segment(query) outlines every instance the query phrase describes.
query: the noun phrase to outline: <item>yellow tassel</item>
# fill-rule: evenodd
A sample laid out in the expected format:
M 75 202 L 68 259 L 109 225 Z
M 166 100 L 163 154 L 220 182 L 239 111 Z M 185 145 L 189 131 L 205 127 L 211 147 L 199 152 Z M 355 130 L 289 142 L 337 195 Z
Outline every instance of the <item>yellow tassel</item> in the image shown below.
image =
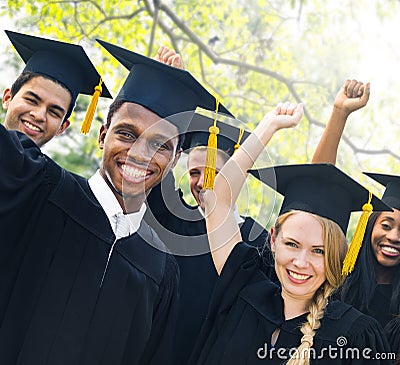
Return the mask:
M 102 80 L 100 77 L 100 81 L 99 84 L 95 87 L 93 96 L 90 103 L 83 123 L 81 129 L 81 133 L 86 134 L 89 132 L 94 116 L 98 101 L 100 96 L 101 96 L 102 90 Z
M 354 234 L 345 258 L 343 264 L 342 275 L 346 276 L 350 274 L 353 270 L 361 247 L 369 217 L 373 211 L 373 207 L 371 203 L 373 193 L 369 192 L 369 198 L 368 203 L 364 204 L 362 208 L 362 213 L 360 217 Z
M 219 100 L 220 99 L 216 98 L 216 108 L 214 121 L 213 125 L 209 129 L 210 136 L 209 134 L 207 149 L 206 158 L 206 163 L 205 167 L 204 176 L 203 189 L 209 189 L 214 190 L 214 184 L 216 172 L 217 147 L 217 134 L 219 133 L 219 129 L 216 125 L 218 116 Z
M 242 127 L 240 127 L 239 134 L 237 142 L 234 146 L 234 154 L 240 146 L 240 143 L 242 138 L 244 134 L 244 128 Z

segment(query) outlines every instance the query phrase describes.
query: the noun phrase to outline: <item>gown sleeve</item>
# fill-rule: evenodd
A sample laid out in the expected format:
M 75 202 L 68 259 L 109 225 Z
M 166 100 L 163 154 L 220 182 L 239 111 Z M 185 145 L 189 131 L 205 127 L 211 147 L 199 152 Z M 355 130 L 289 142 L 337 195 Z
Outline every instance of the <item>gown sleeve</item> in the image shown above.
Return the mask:
M 264 253 L 265 251 L 270 252 L 269 243 L 269 232 L 265 229 L 257 222 L 253 218 L 246 216 L 243 223 L 240 227 L 241 233 L 244 241 L 252 246 L 258 247 L 259 251 Z
M 232 308 L 237 301 L 240 293 L 247 285 L 259 281 L 264 281 L 266 278 L 263 268 L 264 263 L 257 249 L 243 242 L 236 245 L 230 254 L 216 283 L 210 302 L 207 316 L 204 322 L 189 361 L 189 365 L 196 364 L 203 355 L 208 353 L 213 348 L 214 342 L 218 337 L 220 329 L 230 312 Z M 275 289 L 275 284 L 271 284 Z
M 43 184 L 46 168 L 46 156 L 42 154 L 40 150 L 33 141 L 21 133 L 14 131 L 7 131 L 4 126 L 0 124 L 0 229 L 2 233 L 2 237 L 0 241 L 1 252 L 0 257 L 0 264 L 3 268 L 5 264 L 10 263 L 10 256 L 15 249 L 16 244 L 19 240 L 26 230 L 25 224 L 32 217 L 33 211 L 37 208 L 35 205 L 35 199 L 43 190 Z
M 384 329 L 384 332 L 388 341 L 390 346 L 391 352 L 396 354 L 396 358 L 397 362 L 396 364 L 400 364 L 400 317 L 397 317 L 388 322 Z
M 10 211 L 13 206 L 19 204 L 36 190 L 41 181 L 40 176 L 42 175 L 45 164 L 45 157 L 35 143 L 26 136 L 16 131 L 7 131 L 4 126 L 0 124 L 0 203 L 0 213 Z
M 230 254 L 223 268 L 215 288 L 210 306 L 210 310 L 219 308 L 219 310 L 230 306 L 243 288 L 257 271 L 263 267 L 263 262 L 257 249 L 244 242 L 236 244 L 236 245 Z
M 392 360 L 387 358 L 390 357 L 390 348 L 382 329 L 379 323 L 371 317 L 366 315 L 361 315 L 350 328 L 347 337 L 348 339 L 347 352 L 349 347 L 353 349 L 358 349 L 359 356 L 349 356 L 350 352 L 348 354 L 345 364 L 359 365 L 363 364 L 367 365 L 372 364 L 381 365 L 392 364 Z

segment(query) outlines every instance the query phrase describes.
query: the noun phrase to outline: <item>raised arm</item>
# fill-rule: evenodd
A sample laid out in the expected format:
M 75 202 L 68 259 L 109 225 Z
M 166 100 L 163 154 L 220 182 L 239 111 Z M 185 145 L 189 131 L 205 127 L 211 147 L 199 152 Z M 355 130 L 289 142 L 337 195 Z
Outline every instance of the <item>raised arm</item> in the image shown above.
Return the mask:
M 366 82 L 365 86 L 362 82 L 355 80 L 347 80 L 338 93 L 335 99 L 333 109 L 329 120 L 312 159 L 312 163 L 336 163 L 337 152 L 339 144 L 348 116 L 353 112 L 365 106 L 369 100 L 370 90 L 370 84 Z
M 293 104 L 285 103 L 283 104 L 278 104 L 275 109 L 267 114 L 241 146 L 227 162 L 216 177 L 214 191 L 209 190 L 204 192 L 207 230 L 209 241 L 214 263 L 218 273 L 220 273 L 230 253 L 236 244 L 241 241 L 241 236 L 240 231 L 233 214 L 233 207 L 241 189 L 247 176 L 247 170 L 251 168 L 258 157 L 270 140 L 274 133 L 280 129 L 292 127 L 296 126 L 300 120 L 303 114 L 303 109 L 302 104 Z

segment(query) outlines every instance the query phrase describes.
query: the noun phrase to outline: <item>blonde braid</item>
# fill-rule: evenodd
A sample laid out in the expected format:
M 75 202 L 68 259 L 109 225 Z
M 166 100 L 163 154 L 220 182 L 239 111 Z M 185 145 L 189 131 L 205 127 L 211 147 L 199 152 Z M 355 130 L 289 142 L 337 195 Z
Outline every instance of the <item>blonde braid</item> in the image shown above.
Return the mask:
M 323 317 L 325 308 L 328 303 L 328 298 L 334 289 L 326 281 L 322 288 L 318 290 L 312 302 L 309 307 L 309 313 L 307 317 L 307 321 L 302 326 L 300 330 L 303 334 L 301 339 L 301 343 L 293 357 L 287 362 L 287 365 L 309 365 L 310 361 L 311 349 L 313 345 L 313 338 L 317 329 L 320 327 L 320 319 Z

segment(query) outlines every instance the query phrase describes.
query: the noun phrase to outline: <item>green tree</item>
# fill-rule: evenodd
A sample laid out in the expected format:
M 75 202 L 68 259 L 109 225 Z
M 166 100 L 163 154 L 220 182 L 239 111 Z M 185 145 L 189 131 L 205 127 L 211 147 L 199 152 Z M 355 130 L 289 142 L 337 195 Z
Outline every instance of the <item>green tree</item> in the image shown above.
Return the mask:
M 346 78 L 359 74 L 358 65 L 362 63 L 365 32 L 373 25 L 364 22 L 365 14 L 374 14 L 373 20 L 379 27 L 399 13 L 399 2 L 386 0 L 334 1 L 303 0 L 286 2 L 278 0 L 236 0 L 228 2 L 221 0 L 146 0 L 134 1 L 112 0 L 71 0 L 48 1 L 40 0 L 9 1 L 2 14 L 16 20 L 14 29 L 82 44 L 89 53 L 108 84 L 112 83 L 115 94 L 126 72 L 118 63 L 96 44 L 95 39 L 99 38 L 152 57 L 162 43 L 182 53 L 186 68 L 208 88 L 221 97 L 223 102 L 237 117 L 251 128 L 280 100 L 292 100 L 305 103 L 305 116 L 299 127 L 293 130 L 279 132 L 271 142 L 268 150 L 270 164 L 309 162 L 328 117 L 334 97 Z M 400 151 L 388 147 L 390 143 L 381 143 L 388 136 L 398 135 L 398 128 L 391 133 L 378 122 L 383 118 L 398 127 L 398 111 L 384 110 L 384 104 L 374 106 L 370 103 L 367 108 L 352 116 L 345 131 L 338 161 L 339 166 L 357 178 L 368 182 L 361 174 L 361 170 L 373 170 L 380 166 L 377 161 L 385 161 L 386 171 L 394 170 L 400 158 Z M 97 132 L 91 132 L 89 138 L 78 137 L 76 126 L 69 134 L 57 140 L 57 148 L 48 150 L 63 166 L 88 175 L 96 168 L 99 158 L 96 143 Z M 257 182 L 249 181 L 250 187 L 259 193 L 249 195 L 246 202 L 252 215 L 260 207 L 263 197 L 272 205 L 273 199 L 265 198 L 264 187 L 256 187 Z M 82 118 L 82 111 L 74 112 L 75 126 Z M 386 101 L 394 102 L 397 94 L 393 88 Z M 82 97 L 78 101 L 83 111 L 88 98 Z M 101 106 L 103 110 L 102 121 L 106 112 L 106 101 Z

